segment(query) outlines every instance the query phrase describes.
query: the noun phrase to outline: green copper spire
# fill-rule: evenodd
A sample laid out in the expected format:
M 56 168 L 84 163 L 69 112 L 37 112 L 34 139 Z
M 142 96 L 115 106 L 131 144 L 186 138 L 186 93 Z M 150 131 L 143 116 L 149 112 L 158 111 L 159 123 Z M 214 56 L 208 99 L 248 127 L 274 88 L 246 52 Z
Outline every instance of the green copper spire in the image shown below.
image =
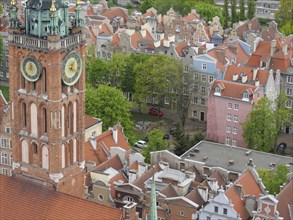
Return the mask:
M 154 177 L 153 175 L 152 184 L 151 191 L 150 206 L 150 220 L 155 220 L 159 219 L 157 217 L 157 208 L 156 197 L 155 184 Z
M 76 0 L 75 13 L 75 17 L 74 24 L 73 22 L 74 27 L 81 27 L 83 24 L 83 19 L 81 18 L 80 11 L 81 10 L 80 5 L 81 4 L 80 0 Z
M 19 28 L 19 20 L 17 16 L 17 12 L 18 8 L 17 9 L 16 1 L 14 0 L 11 1 L 10 11 L 10 15 L 9 19 L 10 23 L 10 28 Z

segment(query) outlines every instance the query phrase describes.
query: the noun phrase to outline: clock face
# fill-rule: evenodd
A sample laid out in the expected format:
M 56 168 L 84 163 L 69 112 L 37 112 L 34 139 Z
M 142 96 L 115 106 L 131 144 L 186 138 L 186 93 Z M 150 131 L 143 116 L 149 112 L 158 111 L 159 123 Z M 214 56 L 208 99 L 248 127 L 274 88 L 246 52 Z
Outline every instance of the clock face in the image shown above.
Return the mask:
M 71 86 L 75 84 L 77 82 L 81 75 L 82 71 L 82 60 L 80 56 L 76 51 L 73 51 L 66 55 L 63 61 L 62 62 L 62 79 L 65 85 Z
M 42 64 L 33 57 L 26 57 L 28 58 L 24 58 L 21 62 L 21 64 L 20 68 L 23 75 L 25 79 L 31 82 L 34 82 L 38 80 L 40 76 L 42 68 Z

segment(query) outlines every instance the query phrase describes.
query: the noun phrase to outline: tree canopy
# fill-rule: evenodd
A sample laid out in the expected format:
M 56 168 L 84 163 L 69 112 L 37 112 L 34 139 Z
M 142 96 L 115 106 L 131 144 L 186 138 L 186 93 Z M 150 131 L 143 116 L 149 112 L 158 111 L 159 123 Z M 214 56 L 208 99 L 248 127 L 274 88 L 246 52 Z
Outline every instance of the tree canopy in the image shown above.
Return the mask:
M 89 85 L 88 84 L 86 92 L 86 112 L 89 116 L 100 118 L 103 122 L 103 131 L 107 130 L 109 127 L 113 127 L 117 123 L 121 123 L 124 129 L 125 134 L 128 138 L 130 143 L 134 143 L 133 123 L 129 109 L 130 109 L 131 105 L 125 98 L 121 90 L 119 90 L 114 87 L 103 85 L 99 85 L 98 88 L 95 88 Z
M 281 127 L 287 125 L 290 121 L 290 110 L 284 107 L 287 100 L 285 96 L 281 93 L 277 99 L 273 102 L 266 97 L 261 98 L 254 106 L 252 111 L 249 113 L 248 118 L 246 122 L 242 124 L 243 130 L 243 136 L 245 141 L 249 148 L 258 150 L 266 152 L 272 151 L 275 145 L 277 138 L 279 132 Z
M 257 170 L 257 171 L 265 186 L 269 193 L 274 195 L 278 193 L 279 193 L 281 185 L 286 182 L 287 178 L 287 174 L 289 173 L 289 169 L 286 165 L 282 164 L 279 164 L 275 171 L 274 170 L 262 169 Z
M 280 5 L 277 12 L 275 14 L 275 19 L 279 26 L 281 31 L 285 34 L 288 35 L 293 33 L 293 7 L 292 0 L 280 0 Z
M 143 148 L 142 153 L 145 158 L 145 162 L 150 163 L 150 152 L 156 151 L 163 150 L 167 149 L 168 145 L 168 142 L 162 137 L 164 137 L 164 133 L 159 129 L 152 129 L 147 135 L 147 136 L 149 140 L 147 146 L 148 147 Z
M 180 76 L 182 72 L 181 69 L 181 64 L 177 61 L 171 58 L 164 55 L 159 54 L 149 58 L 148 60 L 135 66 L 136 77 L 135 92 L 136 96 L 135 100 L 139 103 L 143 101 L 145 103 L 145 98 L 149 98 L 153 97 L 157 102 L 158 108 L 162 107 L 164 97 L 170 97 L 170 91 L 173 90 L 175 96 L 175 92 L 180 83 L 179 83 L 181 79 Z
M 247 15 L 248 19 L 252 19 L 254 17 L 255 13 L 255 0 L 248 0 L 247 5 L 248 3 L 248 8 Z

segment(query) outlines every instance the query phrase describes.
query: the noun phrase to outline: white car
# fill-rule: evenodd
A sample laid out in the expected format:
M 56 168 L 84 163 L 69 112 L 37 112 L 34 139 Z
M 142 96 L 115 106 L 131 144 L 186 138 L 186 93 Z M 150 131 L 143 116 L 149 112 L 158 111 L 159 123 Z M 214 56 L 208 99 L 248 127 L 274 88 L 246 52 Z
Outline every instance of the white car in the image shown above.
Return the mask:
M 137 141 L 134 145 L 134 146 L 139 148 L 143 148 L 147 146 L 145 141 L 141 140 Z

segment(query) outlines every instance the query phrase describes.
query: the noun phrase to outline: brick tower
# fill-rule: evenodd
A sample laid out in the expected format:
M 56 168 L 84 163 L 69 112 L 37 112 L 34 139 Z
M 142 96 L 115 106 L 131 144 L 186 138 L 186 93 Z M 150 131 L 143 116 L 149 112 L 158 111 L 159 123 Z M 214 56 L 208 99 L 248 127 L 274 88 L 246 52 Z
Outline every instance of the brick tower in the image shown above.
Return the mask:
M 64 0 L 30 0 L 26 2 L 24 24 L 20 23 L 17 16 L 17 9 L 16 0 L 11 0 L 9 38 L 10 97 L 13 139 L 13 160 L 14 172 L 16 176 L 28 179 L 46 185 L 54 187 L 56 190 L 76 196 L 82 196 L 84 175 L 84 126 L 85 88 L 85 43 L 81 33 L 82 20 L 80 16 L 80 4 L 77 0 L 75 8 L 75 15 L 70 21 L 68 6 Z

